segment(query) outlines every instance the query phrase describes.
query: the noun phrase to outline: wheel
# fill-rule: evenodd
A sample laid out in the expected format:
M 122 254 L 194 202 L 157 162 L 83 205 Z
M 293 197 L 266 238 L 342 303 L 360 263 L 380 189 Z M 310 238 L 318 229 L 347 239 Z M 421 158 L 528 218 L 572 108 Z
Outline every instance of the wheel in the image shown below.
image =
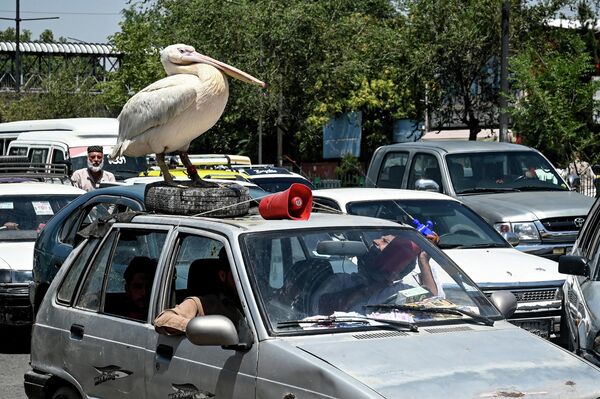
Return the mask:
M 81 399 L 81 397 L 77 391 L 73 388 L 69 386 L 63 386 L 59 388 L 58 388 L 53 394 L 51 398 L 54 399 Z
M 146 188 L 145 201 L 146 209 L 150 211 L 184 215 L 196 215 L 214 217 L 233 217 L 248 214 L 251 199 L 247 188 L 234 183 L 223 183 L 215 187 L 195 187 L 189 182 L 174 187 L 163 182 L 150 184 Z

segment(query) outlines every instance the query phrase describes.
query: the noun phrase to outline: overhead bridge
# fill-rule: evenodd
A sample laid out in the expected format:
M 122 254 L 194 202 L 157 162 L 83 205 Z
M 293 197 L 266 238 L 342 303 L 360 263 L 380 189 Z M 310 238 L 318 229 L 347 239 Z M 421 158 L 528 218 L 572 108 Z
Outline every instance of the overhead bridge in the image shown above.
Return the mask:
M 96 43 L 71 43 L 19 42 L 19 57 L 21 69 L 20 91 L 25 92 L 45 92 L 42 82 L 50 77 L 56 76 L 59 71 L 69 70 L 72 75 L 76 88 L 89 87 L 89 83 L 104 82 L 109 72 L 115 71 L 119 68 L 123 54 L 119 52 L 111 45 Z M 0 92 L 15 92 L 17 87 L 16 66 L 16 42 L 6 41 L 0 41 Z

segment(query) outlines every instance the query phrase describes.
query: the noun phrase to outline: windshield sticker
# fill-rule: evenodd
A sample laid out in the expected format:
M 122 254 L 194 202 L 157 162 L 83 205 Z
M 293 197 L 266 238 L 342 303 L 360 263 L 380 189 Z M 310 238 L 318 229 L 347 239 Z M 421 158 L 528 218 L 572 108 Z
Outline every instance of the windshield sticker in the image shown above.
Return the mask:
M 14 205 L 13 202 L 0 202 L 0 209 L 14 209 Z
M 44 215 L 54 215 L 54 213 L 50 204 L 48 201 L 32 201 L 32 204 L 34 208 L 35 213 L 39 216 Z

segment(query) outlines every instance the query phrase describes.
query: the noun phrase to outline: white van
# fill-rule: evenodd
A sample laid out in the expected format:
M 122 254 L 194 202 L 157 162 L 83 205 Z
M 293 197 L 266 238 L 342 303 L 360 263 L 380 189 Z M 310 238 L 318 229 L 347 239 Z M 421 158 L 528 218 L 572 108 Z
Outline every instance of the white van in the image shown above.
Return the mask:
M 71 119 L 60 119 L 38 120 L 11 122 L 0 124 L 0 137 L 6 133 L 18 134 L 18 137 L 9 144 L 7 154 L 18 156 L 27 156 L 32 163 L 49 164 L 68 164 L 72 172 L 73 171 L 87 166 L 87 147 L 91 145 L 100 145 L 104 147 L 104 169 L 113 173 L 117 180 L 123 180 L 127 178 L 136 176 L 147 169 L 146 157 L 135 157 L 123 156 L 113 161 L 107 158 L 116 142 L 118 135 L 118 120 L 114 118 L 73 118 Z

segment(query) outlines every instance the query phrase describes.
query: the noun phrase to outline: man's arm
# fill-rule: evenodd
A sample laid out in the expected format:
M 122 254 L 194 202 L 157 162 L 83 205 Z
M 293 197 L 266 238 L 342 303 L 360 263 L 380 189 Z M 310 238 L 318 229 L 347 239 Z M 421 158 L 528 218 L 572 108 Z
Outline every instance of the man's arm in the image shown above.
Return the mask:
M 169 335 L 177 335 L 184 334 L 186 329 L 187 323 L 193 318 L 197 316 L 204 316 L 204 310 L 201 302 L 198 297 L 188 297 L 183 302 L 172 309 L 166 309 L 158 315 L 154 321 L 155 329 L 158 333 Z

